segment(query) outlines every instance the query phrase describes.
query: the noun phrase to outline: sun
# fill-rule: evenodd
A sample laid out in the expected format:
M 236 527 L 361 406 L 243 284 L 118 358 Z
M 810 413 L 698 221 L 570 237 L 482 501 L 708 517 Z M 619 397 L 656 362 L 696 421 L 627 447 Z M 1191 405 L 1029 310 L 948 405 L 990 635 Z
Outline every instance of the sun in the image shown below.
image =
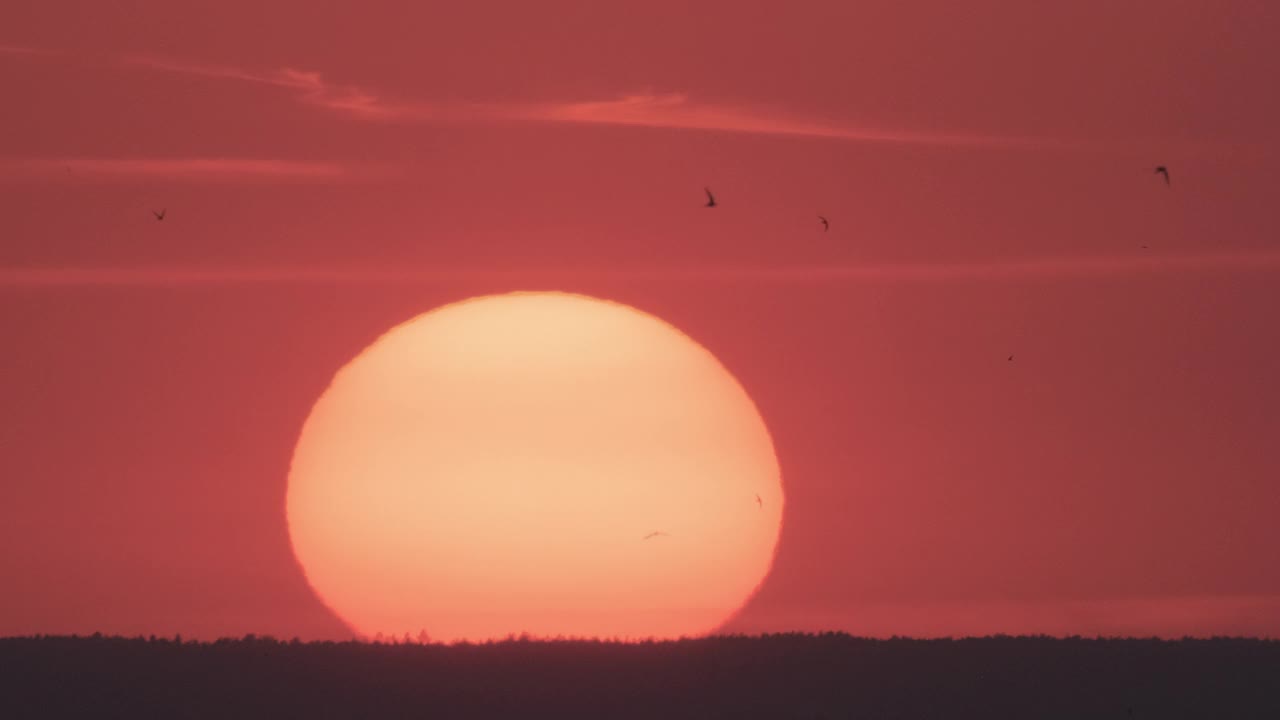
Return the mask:
M 780 472 L 766 424 L 743 387 L 709 351 L 669 324 L 626 305 L 578 295 L 546 292 L 485 296 L 438 308 L 391 329 L 338 372 L 302 427 L 289 474 L 286 509 L 293 549 L 313 589 L 330 608 L 364 636 L 426 633 L 439 641 L 493 639 L 524 633 L 539 637 L 667 638 L 711 633 L 741 606 L 767 575 L 779 535 L 784 504 Z

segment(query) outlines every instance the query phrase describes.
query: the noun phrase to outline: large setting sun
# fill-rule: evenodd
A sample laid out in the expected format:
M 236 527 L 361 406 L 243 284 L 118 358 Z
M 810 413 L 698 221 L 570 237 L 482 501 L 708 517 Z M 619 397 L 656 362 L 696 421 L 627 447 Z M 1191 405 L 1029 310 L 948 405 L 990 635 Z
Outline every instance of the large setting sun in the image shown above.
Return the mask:
M 622 304 L 562 293 L 519 293 L 478 298 L 437 309 L 392 329 L 339 372 L 306 421 L 296 448 L 288 484 L 287 513 L 294 550 L 313 588 L 330 607 L 363 635 L 428 633 L 434 640 L 485 639 L 523 633 L 539 636 L 670 637 L 711 632 L 741 606 L 768 572 L 780 530 L 783 496 L 774 450 L 764 422 L 744 389 L 710 352 L 665 322 Z

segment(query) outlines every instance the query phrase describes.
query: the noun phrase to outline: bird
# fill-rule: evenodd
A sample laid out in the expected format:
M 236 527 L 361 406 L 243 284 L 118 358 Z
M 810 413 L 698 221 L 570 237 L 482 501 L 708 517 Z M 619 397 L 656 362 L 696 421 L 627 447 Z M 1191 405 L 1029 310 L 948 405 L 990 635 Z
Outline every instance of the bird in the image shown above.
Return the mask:
M 829 223 L 828 219 L 823 216 L 819 215 L 818 218 L 822 224 L 824 228 L 824 232 L 829 231 Z
M 759 508 L 762 509 L 762 499 L 760 495 L 756 493 L 755 498 L 755 499 Z
M 644 536 L 641 540 L 647 540 L 655 537 L 664 536 L 668 536 L 668 533 L 660 531 L 654 531 Z
M 157 221 L 163 221 L 165 218 L 168 209 L 163 209 L 160 211 L 153 211 L 153 215 L 156 217 Z
M 1162 166 L 1158 166 L 1154 169 L 1154 173 L 1162 175 L 1167 186 L 1171 186 L 1170 174 L 1166 166 L 1160 165 Z
M 715 198 L 709 187 L 704 188 L 706 194 L 708 198 L 708 201 L 704 207 L 713 208 L 717 206 Z

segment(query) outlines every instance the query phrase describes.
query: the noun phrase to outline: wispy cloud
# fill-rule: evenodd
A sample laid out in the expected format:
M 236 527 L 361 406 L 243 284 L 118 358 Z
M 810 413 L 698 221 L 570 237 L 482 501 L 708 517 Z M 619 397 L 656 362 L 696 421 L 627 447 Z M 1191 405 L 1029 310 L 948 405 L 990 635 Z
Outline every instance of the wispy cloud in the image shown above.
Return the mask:
M 386 119 L 405 116 L 410 109 L 405 106 L 393 105 L 385 102 L 373 94 L 358 87 L 335 85 L 326 81 L 321 73 L 286 68 L 270 71 L 257 72 L 231 66 L 191 63 L 148 56 L 132 56 L 125 59 L 127 64 L 165 72 L 212 78 L 234 80 L 282 88 L 294 93 L 298 100 L 307 104 L 368 119 Z
M 21 180 L 53 178 L 101 180 L 159 179 L 184 181 L 317 181 L 360 178 L 378 174 L 377 168 L 355 168 L 338 163 L 293 161 L 276 159 L 196 157 L 186 158 L 102 158 L 66 157 L 56 158 L 0 159 L 0 180 Z
M 981 146 L 985 145 L 1042 147 L 1058 143 L 1047 140 L 939 132 L 915 132 L 862 127 L 801 117 L 762 105 L 699 100 L 683 93 L 624 95 L 618 98 L 534 103 L 488 102 L 468 103 L 388 99 L 360 86 L 331 84 L 321 73 L 287 68 L 270 71 L 254 71 L 231 66 L 198 64 L 154 57 L 132 57 L 126 60 L 128 64 L 167 72 L 261 84 L 286 89 L 303 103 L 369 120 L 413 122 L 494 122 L 511 121 L 603 125 L 710 131 L 862 141 L 961 146 Z
M 860 127 L 799 117 L 758 105 L 723 103 L 694 100 L 684 93 L 627 95 L 616 99 L 546 104 L 515 109 L 517 115 L 527 118 L 554 122 L 718 131 L 743 133 L 882 142 L 948 145 L 1045 145 L 1048 141 L 1036 139 L 942 133 L 913 132 Z
M 1280 272 L 1280 252 L 1260 251 L 1172 254 L 1142 250 L 1141 254 L 1104 256 L 1069 256 L 1000 260 L 985 262 L 953 262 L 846 265 L 782 268 L 772 272 L 772 277 L 842 280 L 846 279 L 941 280 L 987 279 L 1035 277 L 1048 279 L 1055 278 L 1122 276 L 1145 274 L 1191 273 L 1204 271 L 1267 272 Z
M 853 605 L 835 608 L 805 608 L 798 612 L 754 613 L 731 622 L 727 629 L 734 632 L 821 631 L 841 630 L 862 636 L 885 637 L 896 635 L 927 637 L 981 636 L 995 634 L 1027 634 L 1167 637 L 1228 635 L 1235 636 L 1273 635 L 1280 633 L 1280 595 L 1251 595 L 1138 597 L 1087 600 L 1008 602 L 917 603 L 903 602 Z
M 118 287 L 187 288 L 258 285 L 310 285 L 371 286 L 435 284 L 483 280 L 514 284 L 552 285 L 575 280 L 641 279 L 659 282 L 722 283 L 814 283 L 854 280 L 895 282 L 1037 277 L 1041 279 L 1183 273 L 1218 271 L 1280 273 L 1280 252 L 1256 253 L 1186 255 L 1162 257 L 1094 257 L 942 264 L 884 263 L 818 266 L 677 265 L 642 267 L 597 266 L 496 268 L 455 266 L 425 268 L 349 266 L 209 267 L 171 266 L 131 267 L 0 267 L 0 288 L 105 288 Z
M 59 51 L 53 50 L 5 44 L 0 43 L 0 55 L 31 56 L 51 56 L 59 54 Z
M 249 69 L 232 65 L 202 63 L 151 55 L 133 55 L 116 58 L 127 66 L 169 73 L 263 85 L 287 91 L 299 103 L 366 121 L 457 124 L 470 123 L 532 122 L 720 132 L 864 142 L 910 144 L 949 147 L 997 147 L 1042 150 L 1096 149 L 1107 144 L 1073 139 L 925 130 L 893 129 L 795 113 L 770 104 L 703 99 L 683 92 L 622 94 L 616 97 L 535 102 L 477 101 L 467 102 L 388 97 L 363 85 L 333 83 L 319 72 L 288 67 L 273 69 Z M 55 55 L 61 52 L 0 44 L 0 54 Z

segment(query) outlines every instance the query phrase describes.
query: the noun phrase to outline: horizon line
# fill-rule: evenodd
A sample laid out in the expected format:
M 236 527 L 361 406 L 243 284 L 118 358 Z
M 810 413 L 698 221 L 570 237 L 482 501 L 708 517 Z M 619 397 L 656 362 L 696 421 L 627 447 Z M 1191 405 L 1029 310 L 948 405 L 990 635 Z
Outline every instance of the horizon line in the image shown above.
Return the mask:
M 279 181 L 314 182 L 369 179 L 387 174 L 386 168 L 337 162 L 292 160 L 278 158 L 230 156 L 142 157 L 111 157 L 66 156 L 62 157 L 0 157 L 0 182 L 19 182 L 43 179 L 105 181 L 133 181 L 153 178 L 174 181 L 200 181 L 217 182 L 240 181 L 262 182 Z
M 392 647 L 412 646 L 427 647 L 491 646 L 511 644 L 590 644 L 630 646 L 718 641 L 750 641 L 780 639 L 825 639 L 836 638 L 865 643 L 922 643 L 992 641 L 1125 642 L 1152 642 L 1164 644 L 1219 641 L 1269 643 L 1280 643 L 1280 639 L 1266 635 L 1184 635 L 1176 636 L 1107 634 L 1005 633 L 998 632 L 979 635 L 867 635 L 837 629 L 823 630 L 796 629 L 779 631 L 731 632 L 673 637 L 650 636 L 635 638 L 616 636 L 538 636 L 527 633 L 512 633 L 500 638 L 421 641 L 411 635 L 408 642 L 401 636 L 386 635 L 369 637 L 356 636 L 340 639 L 303 639 L 299 636 L 283 637 L 268 633 L 247 632 L 242 635 L 225 635 L 204 639 L 179 633 L 164 635 L 155 633 L 135 634 L 113 634 L 97 631 L 90 634 L 70 633 L 38 633 L 0 636 L 0 642 L 29 641 L 116 641 L 194 645 L 204 646 L 231 643 L 259 643 L 285 645 L 380 645 Z

